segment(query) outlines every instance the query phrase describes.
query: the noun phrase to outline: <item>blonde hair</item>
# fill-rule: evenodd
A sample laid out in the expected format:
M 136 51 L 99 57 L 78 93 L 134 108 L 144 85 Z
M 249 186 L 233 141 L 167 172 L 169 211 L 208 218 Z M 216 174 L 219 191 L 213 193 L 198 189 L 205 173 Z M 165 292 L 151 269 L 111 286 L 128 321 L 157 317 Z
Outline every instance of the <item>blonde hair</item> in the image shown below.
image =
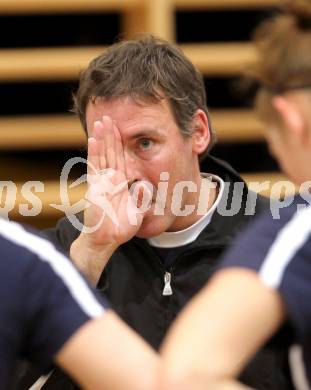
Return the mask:
M 259 116 L 266 121 L 273 121 L 277 120 L 276 114 L 271 104 L 271 100 L 273 96 L 284 93 L 291 90 L 302 89 L 311 89 L 311 0 L 293 0 L 285 3 L 285 12 L 263 23 L 255 30 L 254 37 L 254 41 L 258 51 L 258 61 L 252 73 L 255 78 L 260 82 L 261 86 L 257 94 L 256 101 L 256 106 Z

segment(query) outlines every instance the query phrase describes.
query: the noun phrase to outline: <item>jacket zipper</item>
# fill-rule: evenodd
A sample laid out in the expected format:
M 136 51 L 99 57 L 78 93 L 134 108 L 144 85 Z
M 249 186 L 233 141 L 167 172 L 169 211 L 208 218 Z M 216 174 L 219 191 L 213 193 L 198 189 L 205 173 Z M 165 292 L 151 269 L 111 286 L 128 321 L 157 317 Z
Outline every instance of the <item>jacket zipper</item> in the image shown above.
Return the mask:
M 138 244 L 146 250 L 149 251 L 152 256 L 164 271 L 164 285 L 162 293 L 162 296 L 169 296 L 173 295 L 173 292 L 171 284 L 172 280 L 173 273 L 176 269 L 176 265 L 183 256 L 186 255 L 192 254 L 198 251 L 205 249 L 215 249 L 223 247 L 225 245 L 209 245 L 211 246 L 201 245 L 196 247 L 177 258 L 176 259 L 174 263 L 171 267 L 169 271 L 169 272 L 165 270 L 164 266 L 160 259 L 152 252 L 151 252 L 149 248 L 144 245 Z
M 173 293 L 171 285 L 171 273 L 166 271 L 164 275 L 164 286 L 162 295 L 165 296 L 169 296 L 173 295 Z
M 164 277 L 163 275 L 164 281 L 164 285 L 162 293 L 162 296 L 169 296 L 173 295 L 173 293 L 171 285 L 171 272 L 167 272 L 162 262 L 158 256 L 147 246 L 145 244 L 139 243 L 138 244 L 138 245 L 148 252 L 149 252 L 150 256 L 154 259 L 161 269 L 161 274 L 164 270 Z
M 184 255 L 188 255 L 204 249 L 216 249 L 224 247 L 221 245 L 211 245 L 209 246 L 199 246 L 195 248 L 194 248 L 188 252 L 186 252 L 177 258 L 176 258 L 174 263 L 170 268 L 169 272 L 167 271 L 165 272 L 164 277 L 164 287 L 162 295 L 164 296 L 168 296 L 173 295 L 173 291 L 171 286 L 172 276 L 173 278 L 173 273 L 176 269 L 176 265 Z

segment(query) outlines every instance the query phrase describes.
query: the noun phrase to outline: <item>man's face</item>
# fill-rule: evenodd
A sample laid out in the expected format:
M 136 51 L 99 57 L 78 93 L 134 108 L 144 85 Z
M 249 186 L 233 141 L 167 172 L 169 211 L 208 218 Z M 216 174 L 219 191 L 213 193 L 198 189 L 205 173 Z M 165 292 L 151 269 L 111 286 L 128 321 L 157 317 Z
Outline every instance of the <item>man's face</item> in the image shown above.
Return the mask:
M 86 112 L 88 135 L 91 136 L 94 122 L 102 119 L 103 116 L 110 116 L 118 128 L 120 133 L 123 145 L 126 170 L 126 175 L 129 181 L 129 187 L 133 182 L 146 181 L 152 184 L 153 190 L 153 201 L 149 210 L 146 214 L 137 236 L 146 238 L 156 236 L 165 231 L 174 231 L 183 229 L 191 225 L 193 217 L 182 216 L 176 217 L 171 209 L 172 195 L 175 184 L 181 181 L 191 181 L 199 185 L 200 179 L 198 156 L 193 147 L 193 137 L 186 138 L 182 136 L 173 116 L 167 100 L 163 100 L 158 103 L 138 104 L 129 98 L 121 98 L 106 102 L 99 100 L 89 103 Z M 163 199 L 159 202 L 164 215 L 155 215 L 155 204 L 159 181 L 168 181 L 160 178 L 160 174 L 166 171 L 169 175 L 168 188 L 165 205 Z M 185 189 L 180 208 L 187 204 L 192 205 L 197 205 L 198 194 L 189 192 Z

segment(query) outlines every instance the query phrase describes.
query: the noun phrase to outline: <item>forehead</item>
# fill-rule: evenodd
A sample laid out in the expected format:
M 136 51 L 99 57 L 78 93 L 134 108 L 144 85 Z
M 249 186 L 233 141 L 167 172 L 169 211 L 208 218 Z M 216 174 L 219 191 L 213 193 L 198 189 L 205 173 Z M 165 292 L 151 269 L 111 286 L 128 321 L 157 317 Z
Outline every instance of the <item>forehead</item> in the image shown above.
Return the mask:
M 91 132 L 95 121 L 100 120 L 104 115 L 110 116 L 115 122 L 121 132 L 130 128 L 137 127 L 142 127 L 161 128 L 168 127 L 175 123 L 175 121 L 170 107 L 168 101 L 164 99 L 154 103 L 152 102 L 136 102 L 132 99 L 128 97 L 115 99 L 110 101 L 106 101 L 102 99 L 97 99 L 93 102 L 89 103 L 86 110 L 86 117 L 88 132 Z

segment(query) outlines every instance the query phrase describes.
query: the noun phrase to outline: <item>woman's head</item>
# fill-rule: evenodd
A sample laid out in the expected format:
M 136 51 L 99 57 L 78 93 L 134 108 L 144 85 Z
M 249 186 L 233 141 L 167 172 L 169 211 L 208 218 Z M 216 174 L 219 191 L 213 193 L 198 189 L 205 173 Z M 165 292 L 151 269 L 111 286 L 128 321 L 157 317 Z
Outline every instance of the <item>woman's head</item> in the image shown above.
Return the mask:
M 261 85 L 256 98 L 256 109 L 261 119 L 265 122 L 268 129 L 267 137 L 272 153 L 276 156 L 285 172 L 298 182 L 304 181 L 311 176 L 311 168 L 307 171 L 305 167 L 306 163 L 305 159 L 311 154 L 311 0 L 294 0 L 286 3 L 286 12 L 264 23 L 255 31 L 254 38 L 258 51 L 258 62 L 255 69 L 255 76 L 259 81 Z M 311 167 L 311 158 L 309 166 Z

